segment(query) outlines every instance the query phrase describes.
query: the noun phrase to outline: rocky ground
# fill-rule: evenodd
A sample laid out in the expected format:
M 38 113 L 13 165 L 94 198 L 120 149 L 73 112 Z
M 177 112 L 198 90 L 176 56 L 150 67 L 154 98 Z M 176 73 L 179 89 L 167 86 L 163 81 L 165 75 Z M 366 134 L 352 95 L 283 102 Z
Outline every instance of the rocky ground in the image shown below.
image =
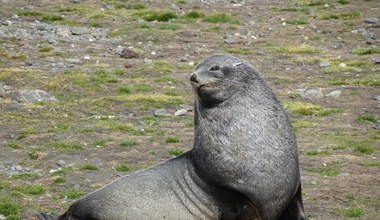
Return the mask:
M 96 0 L 47 1 L 43 0 L 25 1 L 0 0 L 0 219 L 33 219 L 37 211 L 61 213 L 77 198 L 100 187 L 126 173 L 145 168 L 181 154 L 192 147 L 193 129 L 193 96 L 188 78 L 196 64 L 211 54 L 230 53 L 248 60 L 258 68 L 289 112 L 298 139 L 305 208 L 310 219 L 378 219 L 380 215 L 380 148 L 380 28 L 380 3 L 375 0 L 368 0 L 210 1 L 180 0 L 140 1 Z

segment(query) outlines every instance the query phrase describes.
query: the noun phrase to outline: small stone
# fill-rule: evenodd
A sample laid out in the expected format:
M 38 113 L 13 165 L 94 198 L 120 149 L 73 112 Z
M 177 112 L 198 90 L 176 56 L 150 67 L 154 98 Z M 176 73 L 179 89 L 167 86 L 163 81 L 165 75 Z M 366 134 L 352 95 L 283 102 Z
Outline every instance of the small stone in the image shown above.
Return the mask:
M 171 116 L 171 114 L 165 109 L 158 109 L 154 111 L 153 115 L 156 116 L 165 116 L 163 117 Z
M 67 62 L 71 64 L 73 64 L 77 65 L 81 64 L 81 60 L 76 58 L 69 58 L 65 60 Z
M 333 42 L 330 46 L 331 48 L 336 49 L 340 48 L 342 46 L 337 42 Z
M 365 30 L 361 33 L 365 40 L 376 40 L 376 36 L 375 33 Z
M 375 58 L 374 59 L 375 64 L 380 64 L 380 57 L 377 57 Z
M 5 93 L 11 90 L 11 87 L 7 85 L 0 81 L 0 93 Z
M 374 123 L 372 127 L 372 128 L 376 130 L 380 130 L 380 122 L 378 121 Z
M 350 174 L 348 173 L 340 173 L 339 176 L 350 176 Z
M 41 90 L 17 90 L 13 95 L 12 99 L 18 102 L 23 103 L 43 102 L 47 102 L 54 101 L 58 100 L 56 98 L 45 91 Z
M 192 112 L 194 108 L 193 106 L 186 104 L 182 104 L 178 106 L 180 107 L 176 109 L 178 110 L 183 109 L 184 109 L 188 112 Z
M 328 67 L 332 65 L 328 62 L 326 61 L 322 61 L 319 63 L 319 67 L 322 68 Z
M 374 95 L 373 97 L 372 95 L 372 99 L 377 100 L 375 101 L 380 101 L 380 95 Z
M 377 24 L 378 23 L 378 19 L 375 17 L 367 17 L 369 18 L 364 18 L 364 22 L 370 24 Z
M 321 89 L 315 90 L 317 89 L 311 89 L 309 90 L 299 90 L 299 93 L 302 98 L 309 99 L 313 99 L 322 98 L 324 97 Z
M 231 44 L 235 43 L 235 41 L 231 35 L 227 35 L 223 37 L 224 42 L 227 44 Z
M 57 35 L 64 37 L 69 37 L 71 34 L 71 32 L 69 28 L 57 28 L 56 31 L 55 31 Z
M 60 160 L 56 162 L 57 165 L 61 167 L 66 166 L 66 162 L 62 160 Z
M 12 21 L 8 20 L 5 21 L 1 23 L 5 26 L 10 26 L 14 23 Z
M 327 97 L 337 98 L 337 97 L 341 96 L 341 91 L 339 90 L 335 90 L 325 95 Z
M 187 111 L 186 109 L 181 109 L 177 110 L 174 114 L 176 116 L 181 116 L 186 115 Z
M 175 11 L 179 11 L 182 9 L 180 7 L 174 4 L 173 4 L 169 7 L 173 10 Z
M 50 65 L 52 66 L 51 67 L 56 69 L 60 69 L 65 68 L 67 67 L 63 64 L 65 63 L 54 63 Z
M 123 46 L 118 46 L 115 51 L 116 56 L 117 55 L 121 55 L 123 50 L 127 47 Z
M 130 62 L 126 62 L 124 65 L 124 68 L 131 68 L 135 66 L 135 63 L 128 61 Z
M 138 58 L 139 56 L 139 54 L 128 48 L 124 48 L 121 53 L 120 56 L 127 59 Z
M 83 35 L 88 34 L 89 30 L 87 28 L 79 27 L 77 28 L 71 28 L 71 31 L 72 35 Z
M 181 63 L 182 62 L 188 62 L 188 61 L 190 57 L 190 55 L 188 54 L 185 55 L 180 58 Z
M 153 62 L 151 59 L 145 58 L 144 59 L 144 63 L 149 64 Z

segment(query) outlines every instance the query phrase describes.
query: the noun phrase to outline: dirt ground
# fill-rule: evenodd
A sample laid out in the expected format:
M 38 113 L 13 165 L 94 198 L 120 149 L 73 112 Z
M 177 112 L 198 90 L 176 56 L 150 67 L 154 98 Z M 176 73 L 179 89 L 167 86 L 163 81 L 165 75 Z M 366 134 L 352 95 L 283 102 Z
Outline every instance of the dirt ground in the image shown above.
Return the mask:
M 180 154 L 191 148 L 193 137 L 193 93 L 188 79 L 195 65 L 211 54 L 230 53 L 250 61 L 262 74 L 288 111 L 297 134 L 305 209 L 309 219 L 380 219 L 380 44 L 380 2 L 375 0 L 322 0 L 316 1 L 300 0 L 278 1 L 257 0 L 235 1 L 171 1 L 64 0 L 50 1 L 45 0 L 23 1 L 0 0 L 0 219 L 34 219 L 34 213 L 42 211 L 62 213 L 78 198 L 129 172 L 149 167 Z M 20 90 L 43 90 L 55 97 L 55 101 L 29 101 L 18 98 Z M 155 116 L 156 109 L 164 109 L 168 116 Z M 184 115 L 174 116 L 175 111 L 186 110 Z

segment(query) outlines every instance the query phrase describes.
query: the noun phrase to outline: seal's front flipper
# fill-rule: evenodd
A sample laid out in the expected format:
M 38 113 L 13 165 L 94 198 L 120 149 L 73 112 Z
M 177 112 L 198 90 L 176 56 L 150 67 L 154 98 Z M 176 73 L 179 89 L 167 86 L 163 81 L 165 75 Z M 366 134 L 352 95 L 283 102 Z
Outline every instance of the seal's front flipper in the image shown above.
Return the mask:
M 36 215 L 39 220 L 65 220 L 66 218 L 66 213 L 60 216 L 56 215 L 52 215 L 47 213 L 37 213 Z
M 279 219 L 280 220 L 308 220 L 304 212 L 304 209 L 302 201 L 301 188 L 301 184 L 300 184 L 296 193 L 292 201 L 291 201 L 286 209 Z

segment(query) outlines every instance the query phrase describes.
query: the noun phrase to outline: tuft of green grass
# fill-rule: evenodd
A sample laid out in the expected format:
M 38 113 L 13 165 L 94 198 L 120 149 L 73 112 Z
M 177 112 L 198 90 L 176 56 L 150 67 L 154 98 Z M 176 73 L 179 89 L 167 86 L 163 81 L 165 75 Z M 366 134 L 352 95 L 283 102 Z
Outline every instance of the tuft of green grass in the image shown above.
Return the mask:
M 105 121 L 103 121 L 102 124 L 113 130 L 124 131 L 134 135 L 143 135 L 144 133 L 141 129 L 137 129 L 136 126 L 131 123 L 122 123 L 117 121 L 107 120 Z
M 164 83 L 162 82 L 169 83 L 176 83 L 177 81 L 174 77 L 170 76 L 162 76 L 155 80 L 157 82 L 161 82 Z
M 99 169 L 96 165 L 92 164 L 83 164 L 85 165 L 81 165 L 79 169 L 82 170 L 91 170 L 89 171 L 99 170 Z
M 122 142 L 121 142 L 119 146 L 127 148 L 137 145 L 139 144 L 135 141 L 131 140 L 126 140 Z
M 252 53 L 251 52 L 251 50 L 249 48 L 245 48 L 245 47 L 243 48 L 228 48 L 224 50 L 228 53 L 234 54 L 245 55 Z
M 329 80 L 327 83 L 331 85 L 339 85 L 337 86 L 344 85 L 356 86 L 371 87 L 380 86 L 380 75 L 374 74 L 376 75 L 370 74 L 368 75 L 367 75 L 362 78 L 358 79 L 354 79 L 340 78 Z
M 131 91 L 129 87 L 127 86 L 122 86 L 117 88 L 117 92 L 120 94 L 129 94 Z
M 344 5 L 345 4 L 349 4 L 349 1 L 345 0 L 338 0 L 338 3 Z
M 306 6 L 322 6 L 328 3 L 326 0 L 302 0 L 300 1 L 301 5 Z
M 178 138 L 176 137 L 169 137 L 165 139 L 165 143 L 179 143 L 180 142 Z
M 361 208 L 357 207 L 353 207 L 351 208 L 339 208 L 338 211 L 342 216 L 346 217 L 355 218 L 359 218 L 365 215 L 365 211 Z
M 42 185 L 19 185 L 14 188 L 14 189 L 19 192 L 24 194 L 33 195 L 40 195 L 46 192 L 46 188 Z
M 14 202 L 11 198 L 5 197 L 0 196 L 0 215 L 7 217 L 6 219 L 13 216 L 13 217 L 21 215 L 20 214 L 20 208 L 18 204 L 19 203 Z
M 177 30 L 179 26 L 175 24 L 165 24 L 163 25 L 162 25 L 158 28 L 161 30 L 173 30 L 173 31 Z
M 148 84 L 137 84 L 133 86 L 132 89 L 133 90 L 137 92 L 148 92 L 152 91 L 152 87 Z
M 122 164 L 124 165 L 119 165 L 115 166 L 115 170 L 119 172 L 127 172 L 133 169 L 130 167 L 132 166 L 126 165 Z
M 286 109 L 293 113 L 296 113 L 301 115 L 310 116 L 326 116 L 331 114 L 340 112 L 340 110 L 339 109 L 331 108 L 325 108 L 321 106 L 310 103 L 304 102 L 285 102 L 284 105 Z
M 305 44 L 301 44 L 299 45 L 288 45 L 284 46 L 268 45 L 267 47 L 275 52 L 281 53 L 300 54 L 316 54 L 321 52 L 322 51 L 318 48 Z
M 81 190 L 74 188 L 70 188 L 72 189 L 68 189 L 60 194 L 60 196 L 61 198 L 76 199 L 82 196 L 83 194 L 84 196 L 84 192 L 80 191 Z
M 96 147 L 105 147 L 107 144 L 108 140 L 101 139 L 99 140 L 95 140 L 91 142 L 92 145 Z
M 151 126 L 155 126 L 159 125 L 159 123 L 157 117 L 156 117 L 152 115 L 147 115 L 143 117 L 142 120 L 144 125 L 150 126 L 153 127 Z
M 64 152 L 68 152 L 77 151 L 82 149 L 82 146 L 80 142 L 75 141 L 71 142 L 67 142 L 51 141 L 48 145 L 48 146 L 54 148 L 52 149 L 58 150 Z
M 176 13 L 172 11 L 166 10 L 142 10 L 140 11 L 135 13 L 134 16 L 143 18 L 144 20 L 148 21 L 152 21 L 167 22 L 172 19 L 176 19 L 178 17 Z
M 376 161 L 363 161 L 358 164 L 365 167 L 380 167 L 380 162 Z
M 153 68 L 158 72 L 166 73 L 170 73 L 174 71 L 170 64 L 166 61 L 161 60 L 157 60 L 152 63 Z
M 316 123 L 310 121 L 298 120 L 294 120 L 293 122 L 292 120 L 292 125 L 295 130 L 298 131 L 300 129 L 305 128 L 312 127 L 316 126 Z
M 186 18 L 195 19 L 199 18 L 203 18 L 205 15 L 202 13 L 195 11 L 191 11 L 185 15 Z
M 359 142 L 354 145 L 354 151 L 357 155 L 361 155 L 365 154 L 368 155 L 373 154 L 375 150 L 374 147 L 367 144 L 364 144 Z
M 314 173 L 318 173 L 324 176 L 332 177 L 337 176 L 340 174 L 340 169 L 338 167 L 332 166 L 315 166 L 317 167 L 312 167 L 305 169 L 308 171 Z
M 371 114 L 363 114 L 365 115 L 360 115 L 356 116 L 355 120 L 359 122 L 371 122 L 373 123 L 377 121 L 376 116 Z
M 292 19 L 287 19 L 284 21 L 288 24 L 295 25 L 304 25 L 309 23 L 308 18 L 307 16 L 300 16 L 300 17 Z
M 180 149 L 175 149 L 174 147 L 173 149 L 169 149 L 168 152 L 169 155 L 173 157 L 176 157 L 181 155 L 185 152 L 184 151 Z
M 309 156 L 328 156 L 332 154 L 328 151 L 324 150 L 314 150 L 306 152 L 306 155 Z
M 328 20 L 343 19 L 360 18 L 362 16 L 360 12 L 351 12 L 349 13 L 344 13 L 328 14 L 322 14 L 317 17 L 321 19 L 322 20 Z
M 226 14 L 222 13 L 212 13 L 214 14 L 206 15 L 203 19 L 203 21 L 211 23 L 226 23 L 239 24 L 239 21 L 234 19 L 230 16 Z
M 58 177 L 54 179 L 53 182 L 53 183 L 58 184 L 60 184 L 66 182 L 64 178 L 60 177 Z
M 380 48 L 378 47 L 373 48 L 373 47 L 370 48 L 366 47 L 368 48 L 361 47 L 357 47 L 352 50 L 352 52 L 353 54 L 362 55 L 379 54 L 380 54 Z
M 21 149 L 22 148 L 19 144 L 15 143 L 8 143 L 7 146 L 13 149 Z
M 40 48 L 38 51 L 42 53 L 47 53 L 54 50 L 54 48 L 52 47 L 42 47 L 44 48 Z
M 21 173 L 12 175 L 12 178 L 15 179 L 34 179 L 40 176 L 38 175 L 40 174 L 35 173 L 25 172 L 26 173 Z

